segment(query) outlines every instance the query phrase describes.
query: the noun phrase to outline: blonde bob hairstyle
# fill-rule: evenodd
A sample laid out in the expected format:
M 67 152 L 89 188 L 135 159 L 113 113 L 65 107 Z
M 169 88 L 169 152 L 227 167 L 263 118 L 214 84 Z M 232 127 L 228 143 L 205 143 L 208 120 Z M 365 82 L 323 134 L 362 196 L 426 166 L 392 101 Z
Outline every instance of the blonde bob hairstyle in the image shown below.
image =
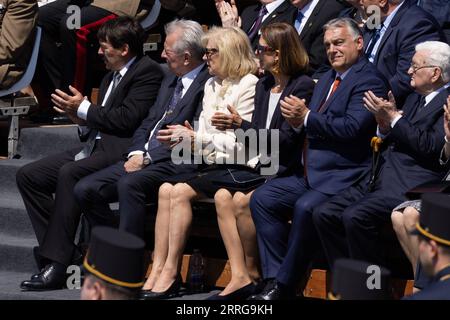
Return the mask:
M 234 27 L 229 27 L 225 28 L 219 27 L 212 27 L 202 38 L 202 43 L 205 48 L 210 40 L 214 41 L 218 50 L 219 66 L 219 72 L 226 77 L 234 80 L 239 79 L 250 73 L 255 74 L 258 67 L 248 37 L 240 28 Z

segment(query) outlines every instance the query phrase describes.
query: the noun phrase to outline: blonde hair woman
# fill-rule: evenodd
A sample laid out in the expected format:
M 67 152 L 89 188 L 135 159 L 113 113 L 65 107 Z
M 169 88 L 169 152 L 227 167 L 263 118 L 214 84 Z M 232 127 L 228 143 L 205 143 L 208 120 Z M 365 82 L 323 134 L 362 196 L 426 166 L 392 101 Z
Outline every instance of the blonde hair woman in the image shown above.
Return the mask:
M 203 104 L 203 109 L 199 117 L 198 128 L 195 132 L 187 122 L 184 127 L 180 126 L 170 126 L 165 130 L 160 130 L 157 137 L 161 142 L 170 143 L 180 136 L 188 136 L 202 146 L 194 151 L 202 155 L 204 162 L 197 171 L 172 178 L 170 183 L 164 183 L 159 190 L 157 225 L 164 226 L 155 230 L 155 247 L 153 267 L 141 294 L 141 299 L 164 299 L 177 295 L 181 282 L 179 275 L 182 257 L 192 219 L 191 201 L 206 196 L 213 197 L 215 192 L 222 186 L 213 183 L 214 178 L 223 174 L 226 166 L 222 164 L 232 158 L 235 151 L 241 147 L 236 142 L 236 137 L 233 130 L 219 130 L 211 124 L 211 118 L 216 111 L 227 112 L 230 106 L 237 110 L 245 120 L 250 121 L 253 113 L 255 88 L 258 78 L 253 75 L 257 69 L 255 58 L 248 39 L 244 32 L 238 28 L 212 28 L 203 38 L 205 49 L 204 59 L 212 76 L 205 85 Z

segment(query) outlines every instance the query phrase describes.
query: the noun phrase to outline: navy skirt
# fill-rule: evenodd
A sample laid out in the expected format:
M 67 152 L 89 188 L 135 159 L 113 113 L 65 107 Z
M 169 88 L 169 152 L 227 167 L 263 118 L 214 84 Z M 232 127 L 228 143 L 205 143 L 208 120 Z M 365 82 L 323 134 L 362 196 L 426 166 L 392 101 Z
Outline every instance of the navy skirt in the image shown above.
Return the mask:
M 259 175 L 259 172 L 249 167 L 240 165 L 202 165 L 195 171 L 169 177 L 166 181 L 173 184 L 180 183 L 185 183 L 192 187 L 196 191 L 205 195 L 210 198 L 213 198 L 216 192 L 220 189 L 224 188 L 232 192 L 248 192 L 253 190 L 267 181 L 267 177 Z

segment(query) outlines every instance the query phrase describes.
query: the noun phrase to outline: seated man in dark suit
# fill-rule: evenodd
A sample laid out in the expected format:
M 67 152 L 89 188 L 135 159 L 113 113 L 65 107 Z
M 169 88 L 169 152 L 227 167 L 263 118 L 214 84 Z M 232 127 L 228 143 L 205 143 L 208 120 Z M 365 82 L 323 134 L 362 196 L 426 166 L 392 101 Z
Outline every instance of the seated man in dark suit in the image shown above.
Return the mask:
M 372 173 L 326 203 L 315 209 L 313 216 L 314 223 L 319 234 L 330 268 L 338 258 L 346 257 L 363 260 L 382 266 L 385 262 L 379 243 L 380 229 L 390 222 L 391 210 L 406 199 L 405 192 L 426 182 L 443 179 L 445 168 L 438 163 L 444 143 L 443 107 L 450 92 L 450 67 L 448 63 L 450 55 L 450 49 L 446 43 L 432 41 L 417 45 L 415 54 L 408 72 L 411 78 L 411 86 L 417 91 L 409 96 L 402 108 L 403 112 L 399 111 L 391 93 L 389 101 L 378 97 L 371 91 L 365 94 L 364 104 L 374 114 L 378 124 L 378 135 L 384 138 L 383 144 L 386 148 L 382 155 L 381 166 L 372 168 Z
M 347 18 L 332 20 L 324 26 L 325 31 L 324 42 L 330 63 L 334 69 L 325 73 L 316 85 L 311 102 L 307 108 L 303 100 L 293 96 L 289 96 L 280 102 L 282 114 L 292 127 L 302 129 L 304 133 L 301 145 L 303 145 L 302 160 L 298 159 L 298 168 L 295 175 L 273 179 L 255 191 L 250 201 L 250 206 L 256 229 L 264 279 L 269 280 L 263 292 L 253 298 L 269 300 L 293 297 L 300 278 L 304 277 L 319 243 L 312 221 L 312 211 L 314 207 L 350 186 L 370 169 L 370 139 L 375 131 L 375 118 L 364 108 L 363 101 L 364 92 L 370 89 L 377 91 L 380 96 L 387 96 L 388 86 L 387 81 L 363 55 L 363 40 L 361 32 L 355 21 Z
M 437 19 L 441 26 L 447 39 L 447 43 L 450 44 L 450 1 L 446 0 L 417 0 L 417 4 L 430 13 Z
M 340 12 L 347 7 L 340 0 L 290 0 L 296 10 L 293 11 L 290 22 L 298 32 L 303 45 L 308 53 L 310 62 L 310 70 L 309 74 L 315 79 L 317 79 L 330 68 L 327 58 L 326 50 L 323 43 L 323 38 L 324 34 L 323 27 L 328 21 L 338 17 Z
M 181 171 L 171 160 L 171 150 L 165 145 L 160 144 L 156 138 L 159 130 L 171 124 L 182 124 L 186 121 L 191 121 L 200 114 L 202 107 L 203 92 L 205 83 L 209 76 L 208 70 L 202 60 L 204 50 L 201 41 L 203 34 L 202 28 L 197 22 L 186 20 L 180 20 L 169 23 L 166 27 L 166 38 L 162 57 L 166 59 L 170 72 L 163 81 L 157 100 L 146 118 L 133 136 L 133 144 L 129 149 L 128 160 L 119 162 L 82 180 L 75 186 L 74 191 L 79 205 L 89 221 L 91 226 L 109 224 L 113 215 L 109 207 L 109 203 L 119 200 L 120 228 L 144 239 L 144 229 L 147 203 L 157 201 L 159 187 L 167 177 L 175 175 Z
M 434 193 L 422 195 L 422 206 L 423 210 L 420 216 L 420 220 L 416 225 L 416 229 L 411 233 L 419 236 L 419 258 L 420 264 L 428 276 L 432 277 L 430 284 L 420 292 L 404 298 L 407 300 L 450 300 L 450 222 L 448 213 L 450 212 L 450 198 L 448 194 Z
M 381 16 L 381 26 L 373 26 L 374 20 L 369 19 L 364 29 L 365 51 L 368 58 L 380 71 L 389 81 L 394 96 L 400 107 L 403 104 L 406 98 L 413 90 L 409 84 L 410 80 L 407 72 L 411 63 L 411 59 L 414 54 L 415 45 L 422 42 L 431 40 L 444 41 L 444 36 L 437 21 L 431 15 L 415 5 L 412 0 L 381 0 L 375 1 L 361 0 L 366 12 L 371 5 L 375 5 L 379 7 Z
M 274 22 L 283 22 L 292 23 L 292 14 L 295 9 L 291 4 L 289 0 L 259 0 L 260 4 L 256 4 L 248 7 L 243 10 L 241 15 L 239 16 L 235 2 L 235 0 L 229 2 L 222 0 L 215 0 L 217 10 L 221 19 L 223 27 L 238 26 L 248 35 L 253 48 L 256 49 L 260 35 L 260 31 L 262 27 Z
M 83 148 L 77 148 L 36 161 L 21 168 L 17 174 L 17 184 L 20 191 L 39 243 L 39 252 L 35 252 L 40 268 L 44 267 L 42 271 L 31 279 L 22 283 L 21 288 L 25 290 L 42 290 L 62 288 L 65 283 L 66 267 L 72 263 L 74 256 L 79 255 L 74 245 L 74 241 L 81 213 L 73 195 L 73 188 L 81 178 L 108 166 L 120 160 L 130 144 L 133 133 L 145 117 L 156 98 L 164 74 L 159 65 L 147 57 L 142 57 L 142 28 L 134 19 L 126 17 L 122 17 L 105 23 L 99 31 L 100 51 L 106 66 L 111 72 L 106 75 L 100 87 L 99 105 L 91 103 L 71 86 L 72 96 L 58 90 L 52 96 L 53 103 L 67 114 L 70 119 L 81 125 L 81 138 L 87 142 Z

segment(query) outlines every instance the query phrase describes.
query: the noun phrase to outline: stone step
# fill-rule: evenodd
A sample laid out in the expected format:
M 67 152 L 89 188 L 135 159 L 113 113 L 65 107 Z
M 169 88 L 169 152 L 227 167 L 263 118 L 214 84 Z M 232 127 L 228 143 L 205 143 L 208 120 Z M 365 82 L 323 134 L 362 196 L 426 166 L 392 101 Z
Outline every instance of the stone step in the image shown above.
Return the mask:
M 16 174 L 19 169 L 23 166 L 33 161 L 30 160 L 11 159 L 4 160 L 0 160 L 0 200 L 4 193 L 19 193 L 16 183 Z
M 0 233 L 0 270 L 5 271 L 11 271 L 28 273 L 32 274 L 38 272 L 33 256 L 32 248 L 38 244 L 34 236 L 18 236 Z
M 22 159 L 39 159 L 49 155 L 57 153 L 74 148 L 81 147 L 82 143 L 79 141 L 77 125 L 67 125 L 65 126 L 46 126 L 30 128 L 25 128 L 21 130 L 19 140 L 17 152 Z
M 34 234 L 33 229 L 24 205 L 19 193 L 2 193 L 0 196 L 0 233 L 19 236 L 30 236 Z

